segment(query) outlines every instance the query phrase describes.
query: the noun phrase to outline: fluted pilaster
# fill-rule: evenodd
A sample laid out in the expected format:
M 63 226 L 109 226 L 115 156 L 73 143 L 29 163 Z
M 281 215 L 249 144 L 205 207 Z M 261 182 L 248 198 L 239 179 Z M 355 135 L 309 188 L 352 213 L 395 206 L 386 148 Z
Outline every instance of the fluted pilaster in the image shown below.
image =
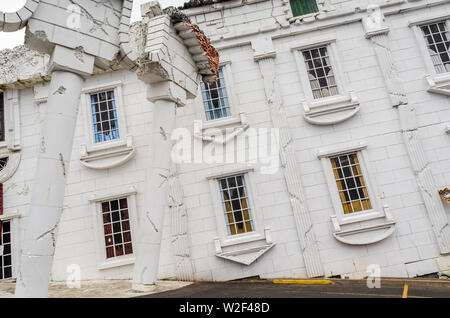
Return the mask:
M 293 145 L 293 141 L 288 124 L 287 117 L 282 104 L 282 99 L 279 93 L 279 89 L 276 78 L 274 55 L 257 59 L 264 82 L 264 87 L 269 108 L 273 127 L 279 129 L 280 137 L 280 159 L 294 217 L 302 253 L 305 264 L 308 277 L 314 277 L 323 276 L 324 272 L 319 253 L 315 236 L 312 230 L 312 225 L 305 199 L 301 182 L 300 169 L 297 163 Z
M 420 139 L 414 106 L 409 104 L 394 62 L 392 58 L 388 34 L 389 28 L 384 25 L 384 16 L 377 5 L 369 5 L 368 10 L 369 16 L 363 19 L 364 26 L 366 30 L 366 38 L 370 39 L 373 45 L 378 61 L 392 105 L 398 109 L 402 135 L 408 154 L 425 207 L 440 249 L 441 254 L 450 253 L 450 228 L 445 210 L 441 200 L 438 194 L 438 188 L 435 182 Z

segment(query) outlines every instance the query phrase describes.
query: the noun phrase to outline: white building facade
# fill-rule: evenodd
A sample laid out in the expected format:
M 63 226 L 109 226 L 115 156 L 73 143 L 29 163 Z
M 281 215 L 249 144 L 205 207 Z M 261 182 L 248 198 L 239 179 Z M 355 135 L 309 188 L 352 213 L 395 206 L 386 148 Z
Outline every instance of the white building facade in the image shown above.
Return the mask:
M 450 202 L 446 200 L 445 189 L 450 185 L 450 3 L 443 0 L 388 1 L 296 0 L 229 1 L 188 8 L 182 11 L 204 31 L 220 54 L 219 78 L 215 84 L 200 83 L 196 97 L 177 108 L 174 144 L 189 146 L 191 152 L 173 161 L 167 179 L 169 190 L 163 228 L 153 228 L 162 235 L 158 278 L 203 281 L 222 281 L 257 276 L 262 278 L 365 277 L 370 264 L 378 265 L 382 277 L 409 277 L 448 272 L 450 268 Z M 154 104 L 148 100 L 146 86 L 135 73 L 123 68 L 88 77 L 83 84 L 70 164 L 67 170 L 63 214 L 58 227 L 51 279 L 62 282 L 77 271 L 82 279 L 131 279 L 133 275 L 140 220 L 147 214 L 144 193 L 150 158 L 149 153 L 158 152 L 150 143 Z M 46 55 L 20 49 L 4 52 L 1 66 L 2 128 L 0 132 L 0 181 L 3 186 L 0 279 L 16 278 L 22 239 L 27 231 L 27 218 L 38 151 L 42 151 L 41 128 L 49 91 Z M 194 35 L 180 29 L 178 35 L 188 46 Z M 189 51 L 201 60 L 201 52 L 194 45 Z M 180 142 L 188 132 L 188 143 Z M 249 142 L 239 144 L 239 137 Z

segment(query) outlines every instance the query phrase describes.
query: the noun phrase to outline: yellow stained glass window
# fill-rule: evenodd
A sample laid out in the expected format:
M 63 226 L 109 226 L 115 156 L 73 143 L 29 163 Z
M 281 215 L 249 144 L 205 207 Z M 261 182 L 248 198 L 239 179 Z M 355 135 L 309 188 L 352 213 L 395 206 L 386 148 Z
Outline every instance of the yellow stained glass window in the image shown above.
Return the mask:
M 372 208 L 362 170 L 358 158 L 357 153 L 351 153 L 330 158 L 334 176 L 342 205 L 345 214 L 364 211 L 373 209 Z
M 242 175 L 237 175 L 224 178 L 218 180 L 222 199 L 222 203 L 224 210 L 228 233 L 230 235 L 240 234 L 254 231 L 254 228 L 251 210 L 249 206 L 248 197 L 244 176 Z

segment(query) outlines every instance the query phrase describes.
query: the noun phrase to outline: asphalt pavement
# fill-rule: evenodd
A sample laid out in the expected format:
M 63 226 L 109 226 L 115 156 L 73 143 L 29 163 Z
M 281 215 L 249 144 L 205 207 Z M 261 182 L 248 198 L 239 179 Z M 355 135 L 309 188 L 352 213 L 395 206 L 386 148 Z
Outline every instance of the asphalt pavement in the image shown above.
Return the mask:
M 382 279 L 378 288 L 369 288 L 366 280 L 344 280 L 334 279 L 332 280 L 280 280 L 276 281 L 260 280 L 249 280 L 225 282 L 200 282 L 178 289 L 160 293 L 142 296 L 139 298 L 450 298 L 450 280 L 428 279 Z

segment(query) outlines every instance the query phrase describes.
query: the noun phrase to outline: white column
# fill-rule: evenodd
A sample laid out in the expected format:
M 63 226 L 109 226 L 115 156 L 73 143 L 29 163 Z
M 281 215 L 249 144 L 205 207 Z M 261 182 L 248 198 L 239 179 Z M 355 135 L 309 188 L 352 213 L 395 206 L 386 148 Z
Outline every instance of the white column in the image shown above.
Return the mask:
M 190 248 L 190 242 L 188 234 L 188 216 L 186 207 L 183 200 L 184 196 L 183 190 L 178 176 L 176 163 L 173 163 L 170 175 L 169 184 L 168 204 L 171 217 L 171 229 L 172 247 L 174 252 L 175 264 L 175 271 L 177 280 L 184 281 L 192 281 L 194 278 L 194 272 L 191 259 Z
M 252 42 L 252 46 L 255 52 L 254 58 L 258 63 L 264 82 L 264 87 L 268 106 L 270 111 L 273 127 L 279 129 L 280 135 L 280 159 L 289 196 L 301 249 L 308 277 L 317 277 L 325 275 L 312 226 L 311 220 L 304 196 L 304 191 L 301 182 L 300 169 L 296 160 L 295 151 L 292 145 L 293 141 L 288 123 L 276 77 L 275 54 L 271 39 L 262 37 Z
M 15 295 L 19 297 L 47 297 L 49 280 L 55 248 L 55 238 L 62 211 L 66 180 L 72 148 L 80 96 L 83 79 L 80 75 L 65 71 L 53 71 L 51 80 L 50 91 L 47 103 L 48 110 L 44 120 L 32 193 L 31 201 L 29 207 L 29 215 L 26 220 L 26 228 L 21 255 L 21 263 L 18 271 Z
M 185 104 L 186 93 L 184 89 L 169 81 L 149 85 L 148 90 L 148 99 L 154 103 L 151 138 L 151 143 L 148 149 L 149 153 L 150 162 L 144 197 L 144 207 L 139 219 L 139 227 L 136 242 L 136 260 L 133 279 L 133 288 L 136 290 L 145 290 L 155 284 L 157 278 L 161 243 L 164 218 L 164 214 L 168 206 L 167 195 L 168 197 L 168 180 L 171 168 L 171 150 L 172 146 L 171 133 L 175 126 L 176 106 Z

